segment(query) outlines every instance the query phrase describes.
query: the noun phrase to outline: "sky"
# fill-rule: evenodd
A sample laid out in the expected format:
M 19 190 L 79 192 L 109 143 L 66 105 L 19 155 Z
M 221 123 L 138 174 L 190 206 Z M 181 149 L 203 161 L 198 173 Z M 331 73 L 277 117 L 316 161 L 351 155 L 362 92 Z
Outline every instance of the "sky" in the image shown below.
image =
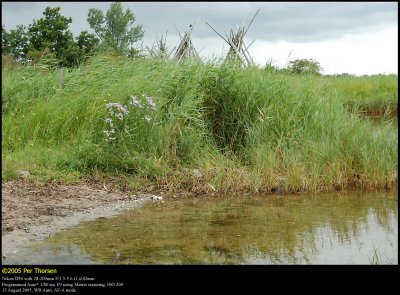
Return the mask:
M 237 27 L 247 26 L 258 9 L 260 10 L 246 34 L 244 40 L 247 46 L 254 41 L 248 50 L 256 63 L 262 66 L 271 61 L 275 66 L 284 67 L 293 59 L 316 59 L 320 64 L 324 74 L 334 74 L 347 73 L 357 75 L 386 74 L 398 74 L 398 2 L 392 2 L 122 2 L 124 10 L 129 8 L 136 17 L 135 24 L 141 24 L 145 32 L 142 45 L 151 47 L 157 38 L 167 33 L 167 45 L 170 51 L 177 47 L 180 41 L 178 30 L 181 34 L 189 29 L 189 25 L 193 24 L 192 41 L 197 51 L 205 58 L 225 55 L 230 46 L 205 23 L 206 21 L 218 32 L 224 36 Z M 61 15 L 73 18 L 69 28 L 76 37 L 83 29 L 92 32 L 86 19 L 90 8 L 99 8 L 105 13 L 112 2 L 2 2 L 2 23 L 8 31 L 20 24 L 27 26 L 37 19 L 42 18 L 45 7 L 61 6 Z

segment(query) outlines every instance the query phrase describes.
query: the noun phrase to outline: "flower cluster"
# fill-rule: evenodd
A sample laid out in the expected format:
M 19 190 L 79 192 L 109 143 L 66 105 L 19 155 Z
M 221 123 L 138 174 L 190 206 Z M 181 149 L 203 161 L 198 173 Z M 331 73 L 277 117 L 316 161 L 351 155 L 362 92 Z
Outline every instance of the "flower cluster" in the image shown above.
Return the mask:
M 130 96 L 131 100 L 130 105 L 135 106 L 141 108 L 146 108 L 146 105 L 147 103 L 147 107 L 149 107 L 153 112 L 157 111 L 157 108 L 154 102 L 152 97 L 142 94 L 141 97 L 146 99 L 146 103 L 141 102 L 136 96 Z
M 125 116 L 129 114 L 129 111 L 127 107 L 118 103 L 107 103 L 106 105 L 106 109 L 107 109 L 110 115 L 110 117 L 115 117 L 122 121 L 124 117 Z M 115 128 L 114 123 L 112 118 L 106 118 L 105 121 L 109 128 L 108 130 L 102 131 L 105 133 L 106 137 L 106 141 L 111 141 L 116 140 L 115 133 Z
M 108 130 L 103 131 L 106 136 L 106 141 L 111 141 L 116 140 L 115 133 L 115 128 L 116 128 L 114 124 L 113 117 L 117 118 L 121 121 L 123 121 L 124 117 L 128 115 L 129 113 L 128 107 L 119 103 L 106 103 L 106 109 L 108 110 L 110 117 L 105 119 L 105 121 L 109 128 Z M 156 105 L 154 102 L 152 97 L 142 94 L 139 99 L 135 96 L 131 95 L 129 98 L 131 99 L 128 106 L 136 107 L 142 109 L 149 109 L 154 112 L 158 111 Z M 149 124 L 151 121 L 151 117 L 147 114 L 142 118 Z
M 109 141 L 116 140 L 115 135 L 115 131 L 113 121 L 111 118 L 106 118 L 105 122 L 108 124 L 111 129 L 103 131 L 105 133 L 106 137 L 106 141 Z
M 157 111 L 156 105 L 155 104 L 152 99 L 152 97 L 145 96 L 146 100 L 148 105 L 154 112 Z M 142 96 L 144 96 L 143 94 Z
M 124 115 L 130 114 L 129 113 L 128 108 L 124 105 L 122 105 L 118 103 L 107 103 L 106 106 L 106 108 L 109 112 L 111 116 L 115 116 L 121 120 L 123 120 Z M 114 110 L 115 108 L 115 112 Z
M 134 107 L 137 107 L 143 109 L 148 108 L 152 110 L 154 112 L 158 111 L 157 110 L 156 104 L 153 102 L 153 98 L 149 96 L 142 94 L 141 97 L 141 99 L 139 99 L 135 96 L 131 95 L 130 97 L 131 101 L 132 102 L 128 103 Z M 147 124 L 151 122 L 151 118 L 149 115 L 145 115 L 143 119 L 146 120 Z M 143 99 L 143 97 L 145 99 L 145 103 Z
M 148 115 L 145 115 L 144 119 L 149 123 L 150 123 L 151 119 L 152 118 Z
M 134 106 L 135 108 L 135 106 L 140 108 L 144 108 L 144 107 L 141 102 L 136 98 L 138 97 L 136 97 L 132 95 L 131 97 L 130 95 L 131 100 L 130 105 Z

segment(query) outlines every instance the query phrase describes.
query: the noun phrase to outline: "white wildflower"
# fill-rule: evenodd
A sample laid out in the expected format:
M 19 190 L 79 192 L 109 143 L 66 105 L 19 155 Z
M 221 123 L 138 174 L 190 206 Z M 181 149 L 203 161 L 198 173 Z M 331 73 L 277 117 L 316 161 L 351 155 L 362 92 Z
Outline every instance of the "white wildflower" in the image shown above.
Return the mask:
M 150 123 L 151 119 L 151 117 L 147 115 L 145 115 L 144 119 L 148 122 L 146 123 Z
M 119 111 L 125 114 L 126 116 L 129 112 L 126 106 L 124 105 L 119 105 Z
M 102 131 L 107 135 L 105 136 L 110 137 L 112 133 L 113 135 L 115 132 L 115 130 L 113 129 L 109 130 L 106 130 Z
M 147 103 L 153 111 L 156 111 L 157 109 L 155 104 L 152 99 L 152 97 L 150 97 L 146 96 L 146 99 Z
M 121 103 L 107 103 L 106 105 L 106 109 L 108 109 L 110 113 L 114 114 L 112 108 L 114 108 L 120 112 L 126 115 L 129 113 L 128 108 L 124 105 L 119 104 Z
M 114 140 L 116 140 L 116 138 L 111 136 L 115 133 L 115 130 L 113 129 L 110 130 L 104 130 L 103 132 L 105 133 L 106 137 L 105 141 L 106 140 L 108 142 Z
M 131 105 L 136 106 L 140 108 L 143 108 L 143 106 L 137 98 L 138 97 L 132 96 L 129 97 L 133 100 L 130 102 Z
M 109 123 L 109 125 L 112 129 L 114 127 L 113 122 L 114 121 L 110 118 L 106 118 L 105 121 L 108 125 Z

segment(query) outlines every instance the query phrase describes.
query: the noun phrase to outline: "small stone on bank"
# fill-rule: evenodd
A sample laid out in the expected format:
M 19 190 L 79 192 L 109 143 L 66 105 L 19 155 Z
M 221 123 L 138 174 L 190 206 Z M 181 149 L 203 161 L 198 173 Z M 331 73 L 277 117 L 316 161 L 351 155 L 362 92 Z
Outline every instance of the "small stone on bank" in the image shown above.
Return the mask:
M 193 169 L 192 173 L 195 178 L 199 178 L 203 176 L 202 175 L 198 169 Z
M 160 196 L 156 196 L 155 195 L 151 196 L 151 199 L 154 201 L 161 201 L 164 199 Z
M 207 187 L 211 189 L 212 191 L 216 191 L 216 188 L 211 184 L 207 184 Z

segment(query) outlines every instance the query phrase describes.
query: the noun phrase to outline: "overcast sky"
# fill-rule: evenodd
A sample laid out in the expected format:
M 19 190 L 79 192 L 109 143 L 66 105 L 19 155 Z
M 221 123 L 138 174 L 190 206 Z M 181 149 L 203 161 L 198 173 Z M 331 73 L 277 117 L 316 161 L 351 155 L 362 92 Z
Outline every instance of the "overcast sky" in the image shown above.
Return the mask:
M 260 11 L 244 38 L 247 45 L 256 40 L 249 50 L 255 61 L 262 65 L 271 60 L 276 66 L 283 67 L 291 60 L 299 58 L 312 58 L 320 62 L 325 74 L 332 74 L 345 72 L 357 75 L 383 73 L 398 73 L 398 2 L 218 2 L 123 2 L 123 8 L 130 8 L 135 15 L 137 24 L 142 24 L 145 32 L 143 44 L 149 46 L 160 36 L 168 31 L 167 44 L 170 51 L 180 43 L 177 29 L 182 33 L 189 28 L 189 24 L 194 24 L 192 39 L 196 49 L 204 57 L 224 55 L 229 46 L 206 25 L 205 20 L 209 23 L 220 33 L 224 35 L 237 26 L 247 25 L 258 9 Z M 2 2 L 2 23 L 8 31 L 19 24 L 30 25 L 34 19 L 42 18 L 45 6 L 61 6 L 61 14 L 72 18 L 71 30 L 76 37 L 83 29 L 91 31 L 86 19 L 89 8 L 96 8 L 106 11 L 112 2 Z

